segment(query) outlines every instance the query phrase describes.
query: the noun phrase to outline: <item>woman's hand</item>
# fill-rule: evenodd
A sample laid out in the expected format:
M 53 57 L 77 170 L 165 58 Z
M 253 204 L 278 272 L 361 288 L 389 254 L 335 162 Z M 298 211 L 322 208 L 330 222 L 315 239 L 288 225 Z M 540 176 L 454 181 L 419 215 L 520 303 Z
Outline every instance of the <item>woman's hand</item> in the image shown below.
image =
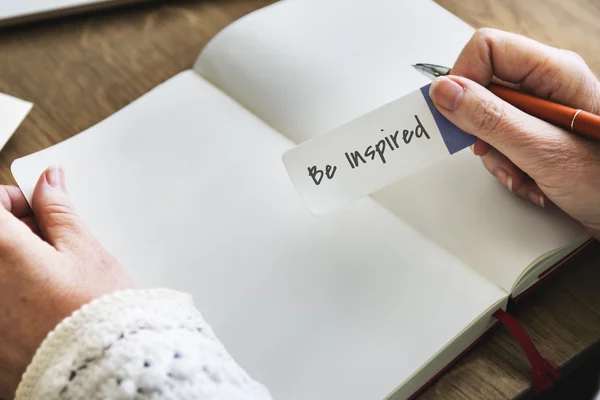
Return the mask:
M 47 334 L 62 320 L 93 299 L 107 293 L 131 287 L 131 282 L 116 260 L 107 253 L 90 233 L 76 214 L 66 194 L 63 170 L 56 168 L 50 168 L 42 174 L 34 191 L 31 210 L 19 189 L 15 187 L 0 186 L 0 240 L 0 398 L 12 398 L 24 371 Z
M 600 143 L 563 130 L 529 115 L 506 103 L 484 88 L 492 80 L 552 101 L 597 114 L 600 112 L 600 84 L 581 57 L 571 52 L 549 47 L 517 35 L 490 29 L 483 29 L 477 31 L 461 53 L 451 71 L 452 76 L 438 78 L 431 86 L 430 94 L 438 110 L 449 120 L 465 131 L 479 137 L 472 151 L 481 158 L 485 166 L 506 187 L 518 196 L 544 207 L 548 199 L 585 226 L 595 238 L 600 239 Z

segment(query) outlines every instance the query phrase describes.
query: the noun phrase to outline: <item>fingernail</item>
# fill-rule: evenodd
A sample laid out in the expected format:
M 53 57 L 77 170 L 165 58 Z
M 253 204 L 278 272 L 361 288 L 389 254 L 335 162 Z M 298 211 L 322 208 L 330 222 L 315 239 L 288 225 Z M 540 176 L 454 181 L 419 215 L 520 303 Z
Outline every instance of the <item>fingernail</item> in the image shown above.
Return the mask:
M 432 83 L 430 87 L 430 96 L 435 104 L 449 111 L 454 111 L 457 107 L 460 100 L 465 90 L 457 83 L 447 77 L 437 77 Z
M 45 177 L 48 184 L 53 187 L 61 189 L 64 187 L 64 173 L 62 169 L 57 165 L 53 165 L 48 168 L 45 172 Z
M 470 146 L 469 147 L 473 154 L 475 154 L 474 146 L 476 146 L 474 144 Z
M 545 207 L 545 196 L 537 191 L 533 190 L 528 193 L 528 197 L 531 202 L 543 208 Z
M 494 175 L 509 191 L 513 192 L 513 183 L 514 179 L 513 175 L 503 168 L 496 168 L 495 172 L 494 170 Z

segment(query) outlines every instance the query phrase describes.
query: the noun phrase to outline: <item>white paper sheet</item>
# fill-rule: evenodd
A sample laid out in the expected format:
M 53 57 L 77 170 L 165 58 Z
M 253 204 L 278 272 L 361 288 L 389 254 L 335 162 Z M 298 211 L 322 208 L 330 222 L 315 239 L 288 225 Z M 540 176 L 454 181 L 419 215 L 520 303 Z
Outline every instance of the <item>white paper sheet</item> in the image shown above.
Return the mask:
M 428 95 L 428 85 L 422 88 L 357 118 L 331 132 L 313 138 L 286 152 L 283 157 L 284 163 L 296 188 L 311 211 L 317 215 L 323 214 L 374 192 L 437 163 L 475 143 L 475 137 L 467 134 L 444 118 L 433 105 Z
M 112 3 L 115 3 L 121 0 L 4 0 L 0 2 L 0 21 L 10 19 L 27 17 L 47 13 L 61 11 L 84 6 L 96 5 Z
M 0 94 L 0 148 L 1 150 L 25 118 L 33 106 L 32 103 L 1 93 Z

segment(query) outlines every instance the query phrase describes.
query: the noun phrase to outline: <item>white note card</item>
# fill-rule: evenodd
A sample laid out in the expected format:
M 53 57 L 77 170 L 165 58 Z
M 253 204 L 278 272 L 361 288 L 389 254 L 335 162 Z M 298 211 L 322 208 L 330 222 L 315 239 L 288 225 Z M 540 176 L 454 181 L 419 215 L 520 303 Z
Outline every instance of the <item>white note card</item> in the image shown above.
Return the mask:
M 368 195 L 405 177 L 421 170 L 473 144 L 476 139 L 452 124 L 437 111 L 429 96 L 429 85 L 422 88 L 366 114 L 330 132 L 307 141 L 284 153 L 283 161 L 292 181 L 303 200 L 313 214 L 321 215 Z
M 0 149 L 3 148 L 6 143 L 22 122 L 32 108 L 32 103 L 1 93 L 0 94 Z

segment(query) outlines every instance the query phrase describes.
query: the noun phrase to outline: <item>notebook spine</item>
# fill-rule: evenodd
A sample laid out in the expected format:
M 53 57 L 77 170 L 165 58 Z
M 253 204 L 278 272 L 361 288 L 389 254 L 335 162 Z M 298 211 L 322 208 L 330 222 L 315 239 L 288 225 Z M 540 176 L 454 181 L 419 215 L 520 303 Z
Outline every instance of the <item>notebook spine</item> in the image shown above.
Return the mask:
M 561 270 L 567 265 L 569 264 L 569 261 L 596 242 L 594 239 L 590 239 L 577 248 L 560 260 L 554 265 L 542 272 L 538 276 L 538 281 L 536 282 L 530 287 L 520 294 L 516 296 L 511 299 L 516 303 L 517 303 L 531 293 L 551 277 Z
M 560 378 L 560 374 L 552 363 L 541 355 L 523 327 L 519 322 L 506 311 L 499 309 L 492 315 L 505 326 L 516 339 L 520 345 L 528 359 L 532 368 L 532 386 L 537 393 L 551 388 L 555 382 Z

